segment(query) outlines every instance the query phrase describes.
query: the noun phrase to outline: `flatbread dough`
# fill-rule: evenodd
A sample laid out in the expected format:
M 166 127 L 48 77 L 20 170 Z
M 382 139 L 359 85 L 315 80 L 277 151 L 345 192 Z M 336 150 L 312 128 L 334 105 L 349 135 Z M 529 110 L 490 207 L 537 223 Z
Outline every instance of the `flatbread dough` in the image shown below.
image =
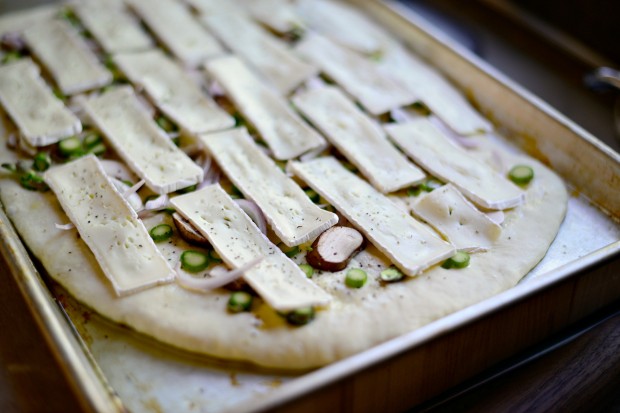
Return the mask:
M 508 164 L 526 163 L 534 168 L 536 177 L 527 189 L 525 204 L 513 210 L 506 211 L 502 234 L 491 251 L 473 255 L 469 267 L 457 271 L 435 267 L 415 278 L 385 286 L 377 280 L 379 272 L 391 264 L 371 246 L 353 258 L 348 267 L 361 267 L 368 272 L 368 283 L 361 289 L 346 288 L 344 281 L 346 271 L 314 273 L 313 281 L 332 296 L 330 308 L 318 312 L 315 321 L 301 327 L 292 327 L 260 300 L 251 313 L 230 314 L 226 310 L 226 303 L 230 293 L 222 288 L 206 294 L 188 291 L 175 284 L 160 286 L 126 297 L 118 298 L 84 242 L 77 237 L 75 230 L 57 230 L 55 223 L 66 223 L 67 219 L 53 195 L 25 190 L 12 180 L 0 180 L 0 197 L 10 218 L 33 253 L 42 263 L 49 275 L 79 300 L 106 317 L 176 347 L 228 359 L 245 360 L 264 366 L 289 369 L 317 367 L 351 355 L 414 329 L 514 286 L 543 256 L 556 234 L 565 214 L 568 196 L 562 181 L 542 164 L 530 158 L 504 154 L 504 159 Z M 189 246 L 181 241 L 176 245 L 158 244 L 168 259 L 177 261 L 180 251 Z M 145 223 L 148 229 L 169 217 L 165 214 L 159 214 Z
M 36 192 L 27 190 L 5 172 L 0 173 L 0 199 L 9 217 L 34 256 L 40 261 L 48 274 L 78 300 L 107 318 L 174 347 L 231 360 L 245 361 L 266 367 L 286 369 L 304 369 L 322 366 L 367 349 L 511 288 L 541 260 L 556 235 L 566 212 L 568 194 L 561 179 L 539 162 L 527 157 L 510 153 L 489 139 L 476 138 L 480 146 L 471 150 L 480 159 L 494 160 L 501 156 L 503 165 L 527 164 L 535 170 L 535 178 L 525 189 L 525 203 L 505 212 L 501 234 L 488 251 L 472 255 L 470 265 L 465 269 L 447 270 L 437 265 L 417 276 L 392 285 L 379 282 L 380 271 L 392 265 L 371 243 L 351 260 L 347 268 L 337 272 L 316 271 L 311 280 L 332 298 L 329 306 L 318 310 L 314 321 L 304 326 L 292 326 L 260 298 L 255 299 L 252 311 L 234 314 L 227 312 L 228 290 L 217 289 L 205 294 L 187 290 L 175 283 L 157 286 L 128 296 L 118 297 L 94 256 L 75 229 L 61 230 L 55 224 L 67 224 L 69 220 L 52 192 Z M 197 248 L 176 237 L 171 241 L 156 244 L 164 257 L 175 267 L 183 250 Z M 367 284 L 358 289 L 346 287 L 344 280 L 349 268 L 363 268 L 368 274 Z M 161 223 L 172 224 L 170 215 L 160 213 L 144 220 L 147 230 Z M 415 198 L 392 193 L 392 198 L 406 209 Z M 0 150 L 0 161 L 13 162 L 14 152 Z M 293 257 L 298 264 L 304 262 L 304 252 Z M 284 4 L 283 0 L 259 3 Z

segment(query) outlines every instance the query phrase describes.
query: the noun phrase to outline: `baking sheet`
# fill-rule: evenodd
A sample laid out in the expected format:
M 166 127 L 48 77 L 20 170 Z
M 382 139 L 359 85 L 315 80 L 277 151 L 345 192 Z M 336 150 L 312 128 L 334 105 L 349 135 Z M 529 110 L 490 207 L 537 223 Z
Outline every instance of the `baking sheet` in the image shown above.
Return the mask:
M 133 412 L 213 412 L 226 411 L 242 405 L 244 411 L 258 399 L 268 398 L 275 389 L 286 390 L 286 386 L 310 373 L 274 372 L 239 363 L 229 363 L 181 352 L 142 336 L 128 329 L 110 322 L 73 300 L 61 287 L 54 286 L 54 294 L 60 301 L 110 385 L 114 388 L 127 408 Z M 553 271 L 571 262 L 576 262 L 591 253 L 620 240 L 620 226 L 589 202 L 584 196 L 575 193 L 570 199 L 566 218 L 557 237 L 546 256 L 521 283 L 526 286 L 536 280 L 542 280 L 553 275 Z M 468 313 L 467 309 L 452 315 L 459 318 L 459 313 Z M 319 369 L 313 373 L 321 373 Z
M 74 301 L 59 287 L 51 283 L 50 287 L 54 296 L 62 306 L 79 335 L 78 346 L 73 342 L 65 325 L 55 332 L 50 341 L 60 340 L 59 346 L 66 354 L 62 356 L 69 364 L 67 373 L 83 384 L 78 389 L 88 401 L 85 406 L 102 411 L 129 409 L 135 412 L 170 411 L 180 412 L 242 410 L 266 408 L 335 380 L 344 375 L 350 375 L 369 365 L 382 361 L 392 348 L 403 345 L 403 338 L 398 338 L 347 360 L 310 372 L 291 373 L 268 371 L 239 363 L 229 363 L 181 352 L 134 333 L 123 327 L 109 322 Z M 476 316 L 475 311 L 492 312 L 501 300 L 512 300 L 518 293 L 528 294 L 528 285 L 539 286 L 547 279 L 554 281 L 558 274 L 554 270 L 565 267 L 571 263 L 583 264 L 591 253 L 607 249 L 601 256 L 608 256 L 618 250 L 620 227 L 615 221 L 592 204 L 583 193 L 573 188 L 566 219 L 555 241 L 543 261 L 524 279 L 519 288 L 497 298 L 461 311 L 407 336 L 407 346 L 421 345 L 431 337 L 444 331 L 457 328 L 471 317 Z M 23 259 L 24 251 L 17 251 L 20 276 L 38 277 Z M 51 309 L 42 316 L 42 324 L 48 327 L 59 320 Z M 3 233 L 4 248 L 3 253 L 8 254 L 7 245 L 15 241 L 10 233 Z M 49 303 L 44 297 L 33 303 L 36 312 Z M 599 186 L 590 189 L 589 196 L 600 197 Z M 89 350 L 80 356 L 79 344 L 83 345 Z M 607 165 L 591 164 L 593 172 Z M 35 285 L 24 294 L 35 294 L 38 287 Z M 96 396 L 107 400 L 96 402 L 91 399 Z M 582 141 L 574 150 L 591 142 Z M 89 365 L 91 356 L 97 365 Z M 545 154 L 545 147 L 540 147 L 541 155 Z M 120 398 L 122 405 L 115 398 L 115 392 Z M 103 379 L 97 375 L 99 369 L 103 374 Z M 108 392 L 107 383 L 114 391 Z

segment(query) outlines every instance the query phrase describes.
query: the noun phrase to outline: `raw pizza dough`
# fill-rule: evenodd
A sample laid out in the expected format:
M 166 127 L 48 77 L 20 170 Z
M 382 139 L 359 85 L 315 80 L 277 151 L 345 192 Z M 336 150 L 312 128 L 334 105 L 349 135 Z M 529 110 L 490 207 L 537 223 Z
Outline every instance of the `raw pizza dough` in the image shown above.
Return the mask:
M 28 191 L 11 179 L 0 180 L 0 197 L 10 218 L 32 252 L 41 262 L 50 276 L 79 300 L 106 317 L 176 347 L 227 359 L 243 360 L 274 368 L 299 369 L 321 366 L 364 350 L 512 287 L 542 258 L 557 232 L 566 211 L 567 195 L 563 182 L 555 174 L 533 159 L 502 153 L 505 164 L 526 163 L 535 169 L 535 178 L 526 190 L 526 204 L 506 212 L 502 235 L 490 251 L 473 255 L 469 267 L 458 270 L 447 270 L 437 266 L 417 277 L 397 283 L 382 286 L 377 280 L 379 271 L 390 264 L 371 246 L 356 256 L 348 267 L 362 267 L 369 275 L 367 284 L 358 290 L 345 287 L 344 278 L 346 271 L 316 273 L 312 279 L 334 298 L 330 307 L 318 312 L 315 321 L 301 327 L 293 327 L 262 302 L 250 313 L 229 314 L 226 305 L 230 292 L 221 288 L 208 294 L 193 293 L 175 284 L 162 286 L 121 298 L 116 296 L 85 243 L 77 237 L 77 230 L 57 230 L 54 224 L 69 222 L 53 194 Z M 164 255 L 174 262 L 182 250 L 188 246 L 181 242 L 176 246 L 164 244 L 162 248 Z M 148 229 L 159 221 L 169 219 L 166 214 L 159 214 L 145 222 Z
M 349 267 L 362 267 L 368 274 L 368 282 L 360 289 L 346 288 L 344 280 L 347 269 L 333 273 L 317 271 L 312 280 L 333 297 L 331 305 L 317 312 L 316 319 L 305 326 L 293 327 L 258 298 L 251 313 L 230 314 L 226 308 L 230 292 L 221 288 L 205 294 L 189 291 L 176 284 L 163 285 L 124 297 L 117 297 L 86 244 L 77 236 L 77 230 L 59 230 L 55 225 L 70 222 L 53 194 L 25 190 L 12 178 L 0 174 L 0 199 L 9 217 L 34 256 L 38 258 L 49 275 L 77 299 L 105 317 L 175 347 L 226 359 L 247 361 L 267 367 L 290 369 L 303 369 L 321 366 L 364 350 L 513 287 L 533 267 L 542 259 L 555 236 L 566 212 L 568 194 L 561 179 L 551 171 L 533 159 L 505 151 L 485 137 L 477 138 L 479 156 L 498 168 L 497 158 L 501 156 L 503 165 L 528 164 L 535 170 L 535 179 L 527 186 L 525 204 L 506 212 L 501 236 L 489 251 L 472 255 L 470 266 L 464 269 L 448 270 L 436 266 L 416 277 L 384 286 L 377 280 L 380 271 L 391 264 L 370 245 L 350 262 Z M 174 244 L 158 244 L 164 254 L 175 266 L 181 252 L 190 246 L 181 241 Z M 158 214 L 145 222 L 147 228 L 171 219 L 167 214 Z M 14 162 L 14 152 L 0 150 L 0 162 Z M 415 198 L 394 198 L 405 209 Z M 6 139 L 7 131 L 0 131 L 0 137 Z M 294 258 L 303 263 L 303 253 Z

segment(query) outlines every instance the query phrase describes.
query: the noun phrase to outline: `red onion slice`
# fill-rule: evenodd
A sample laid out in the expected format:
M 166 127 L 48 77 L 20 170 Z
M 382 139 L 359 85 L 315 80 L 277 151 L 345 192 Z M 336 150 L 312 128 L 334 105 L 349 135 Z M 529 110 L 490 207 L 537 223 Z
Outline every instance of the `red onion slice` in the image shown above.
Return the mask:
M 142 219 L 152 216 L 156 212 L 168 208 L 172 208 L 168 194 L 163 194 L 154 199 L 147 201 L 143 208 L 138 211 L 138 217 Z
M 215 81 L 211 81 L 208 86 L 207 88 L 208 92 L 211 96 L 224 96 L 225 92 L 223 88 Z
M 123 192 L 123 197 L 127 198 L 133 194 L 137 193 L 138 190 L 145 184 L 145 180 L 141 180 Z
M 16 31 L 11 31 L 13 32 L 8 32 L 2 35 L 0 42 L 1 46 L 10 50 L 16 51 L 20 51 L 25 50 L 27 46 L 25 42 L 20 33 Z
M 197 278 L 189 275 L 180 268 L 181 264 L 180 261 L 177 266 L 176 279 L 177 283 L 182 287 L 190 290 L 202 292 L 208 292 L 212 290 L 223 286 L 241 277 L 245 272 L 259 263 L 265 257 L 258 257 L 234 270 L 227 271 L 225 266 L 221 265 L 215 267 L 207 274 L 208 278 Z
M 125 183 L 115 178 L 111 177 L 111 180 L 115 187 L 128 202 L 133 209 L 138 212 L 143 209 L 143 203 L 139 195 L 135 192 L 144 184 L 143 180 L 139 182 L 135 185 L 131 187 Z
M 267 224 L 266 219 L 262 211 L 255 202 L 245 199 L 235 199 L 235 201 L 241 208 L 253 221 L 256 224 L 263 234 L 267 234 Z
M 203 163 L 203 181 L 198 185 L 197 189 L 200 189 L 206 186 L 216 183 L 220 181 L 221 176 L 219 168 L 215 162 L 207 155 Z
M 154 199 L 147 201 L 145 205 L 145 210 L 159 210 L 170 207 L 170 199 L 168 195 L 164 194 Z

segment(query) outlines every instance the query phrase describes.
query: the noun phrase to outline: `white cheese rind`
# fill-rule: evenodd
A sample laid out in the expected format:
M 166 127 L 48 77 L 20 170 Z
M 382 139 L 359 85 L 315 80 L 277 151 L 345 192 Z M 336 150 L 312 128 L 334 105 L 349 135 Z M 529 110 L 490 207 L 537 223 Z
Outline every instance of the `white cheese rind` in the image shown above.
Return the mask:
M 239 7 L 237 0 L 228 0 L 224 1 L 220 0 L 184 0 L 200 14 L 206 15 L 228 13 L 240 13 L 244 11 Z
M 172 198 L 171 202 L 180 214 L 194 225 L 209 241 L 218 254 L 226 264 L 236 269 L 260 257 L 263 259 L 244 273 L 244 278 L 263 299 L 273 308 L 279 311 L 287 311 L 310 306 L 325 306 L 332 298 L 308 279 L 303 271 L 266 237 L 233 200 L 223 191 L 219 185 L 215 184 L 190 193 Z
M 289 169 L 303 180 L 322 196 L 342 214 L 400 269 L 408 276 L 416 276 L 431 266 L 451 257 L 455 251 L 454 247 L 437 236 L 427 227 L 416 220 L 369 184 L 346 169 L 335 158 L 326 157 L 304 162 L 289 162 Z
M 296 45 L 295 50 L 302 56 L 318 67 L 367 109 L 371 114 L 380 115 L 398 107 L 411 104 L 416 101 L 416 97 L 388 76 L 381 72 L 376 63 L 315 33 L 309 33 Z
M 207 59 L 216 56 L 224 54 L 224 50 L 214 37 L 204 29 L 192 15 L 189 9 L 183 3 L 172 0 L 125 0 L 146 23 L 151 30 L 172 53 L 187 66 L 197 67 Z
M 357 9 L 343 2 L 328 0 L 300 0 L 298 4 L 298 13 L 308 27 L 318 32 L 343 46 L 361 53 L 372 55 L 379 54 L 386 48 L 387 44 L 392 42 L 388 34 Z
M 412 206 L 412 212 L 419 218 L 426 222 L 443 235 L 460 251 L 475 252 L 489 250 L 501 234 L 501 226 L 492 221 L 487 215 L 481 212 L 471 203 L 451 184 L 447 184 L 423 196 Z
M 420 183 L 425 177 L 425 173 L 413 164 L 400 152 L 393 145 L 387 138 L 384 131 L 337 88 L 328 86 L 323 88 L 309 89 L 298 94 L 293 98 L 293 102 L 306 118 L 310 120 L 337 149 L 348 158 L 377 189 L 384 193 L 391 192 Z
M 53 19 L 58 13 L 59 9 L 59 4 L 52 4 L 50 5 L 43 5 L 36 7 L 4 14 L 0 18 L 0 36 L 12 33 L 19 33 L 28 28 L 38 24 L 42 21 Z
M 318 73 L 318 69 L 297 57 L 288 46 L 262 28 L 248 17 L 237 12 L 236 14 L 218 14 L 204 17 L 202 20 L 211 31 L 234 53 L 243 59 L 282 94 L 287 94 L 306 80 Z
M 111 283 L 117 295 L 121 296 L 136 292 L 153 286 L 170 282 L 174 279 L 175 273 L 154 243 L 147 230 L 135 212 L 124 198 L 114 187 L 96 158 L 90 155 L 61 166 L 55 167 L 46 172 L 44 177 L 46 182 L 55 193 L 63 209 L 77 229 L 81 238 L 88 246 L 95 256 L 102 270 Z
M 478 113 L 457 89 L 452 85 L 434 69 L 430 67 L 399 45 L 392 44 L 380 60 L 379 65 L 385 74 L 392 77 L 421 101 L 439 118 L 445 122 L 452 130 L 461 135 L 471 135 L 483 132 L 488 132 L 493 130 L 492 124 Z
M 30 48 L 54 79 L 62 92 L 67 95 L 75 94 L 102 87 L 112 82 L 113 78 L 111 73 L 101 64 L 85 43 L 68 23 L 60 20 L 48 20 L 39 23 L 23 31 L 24 38 Z
M 148 49 L 153 46 L 153 41 L 145 32 L 141 27 L 138 21 L 121 5 L 108 4 L 108 2 L 95 2 L 90 1 L 78 3 L 72 6 L 72 8 L 83 24 L 96 39 L 107 53 L 112 53 L 136 51 Z
M 441 180 L 452 183 L 470 200 L 481 207 L 494 210 L 508 209 L 522 204 L 524 200 L 524 192 L 506 178 L 495 172 L 493 168 L 471 155 L 464 149 L 456 145 L 439 130 L 426 118 L 417 118 L 401 124 L 389 124 L 384 127 L 391 139 L 420 166 Z
M 100 129 L 119 155 L 136 174 L 145 180 L 147 186 L 159 194 L 169 193 L 201 182 L 203 178 L 203 171 L 184 152 L 180 150 L 149 116 L 142 107 L 131 87 L 121 87 L 87 100 L 84 105 L 85 110 L 96 125 Z
M 31 146 L 43 146 L 55 143 L 65 137 L 81 132 L 82 128 L 81 121 L 58 100 L 40 75 L 38 66 L 29 59 L 22 59 L 16 62 L 0 66 L 0 102 L 6 111 L 18 127 L 21 134 Z
M 297 157 L 309 151 L 322 148 L 327 145 L 325 140 L 302 120 L 299 115 L 290 108 L 288 102 L 281 96 L 266 86 L 263 81 L 253 74 L 249 68 L 237 57 L 229 56 L 212 60 L 206 63 L 205 67 L 209 75 L 218 82 L 235 105 L 257 130 L 273 152 L 274 157 L 279 160 L 285 160 Z
M 114 60 L 117 65 L 134 84 L 143 87 L 159 109 L 168 116 L 183 129 L 193 134 L 215 131 L 233 127 L 236 121 L 223 110 L 205 93 L 201 89 L 178 64 L 158 49 L 144 52 L 114 55 Z
M 338 222 L 338 218 L 336 214 L 323 210 L 313 203 L 300 187 L 290 178 L 265 154 L 254 143 L 244 127 L 228 131 L 199 136 L 202 142 L 227 176 L 246 197 L 256 202 L 278 237 L 289 247 L 301 244 L 314 238 Z
M 236 4 L 240 7 L 245 8 L 252 17 L 269 28 L 279 33 L 285 33 L 303 27 L 303 22 L 296 10 L 295 2 L 288 0 L 236 0 Z

